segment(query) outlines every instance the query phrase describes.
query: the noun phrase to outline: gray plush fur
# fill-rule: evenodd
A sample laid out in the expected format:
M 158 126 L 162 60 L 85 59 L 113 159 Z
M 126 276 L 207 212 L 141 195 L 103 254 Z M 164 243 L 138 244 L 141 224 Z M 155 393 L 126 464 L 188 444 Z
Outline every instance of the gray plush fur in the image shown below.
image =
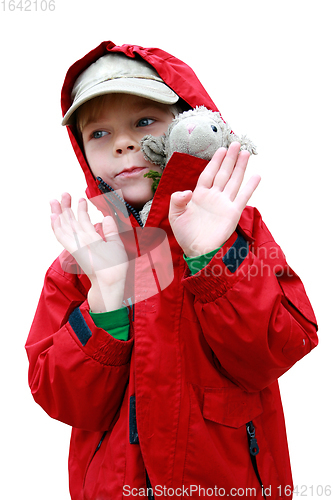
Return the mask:
M 141 211 L 139 211 L 139 215 L 144 226 L 146 222 L 151 208 L 152 202 L 153 200 L 151 199 L 144 205 Z
M 210 160 L 215 152 L 220 147 L 224 147 L 228 148 L 232 142 L 237 141 L 241 144 L 241 150 L 246 150 L 253 154 L 257 154 L 255 145 L 245 136 L 239 137 L 231 131 L 229 125 L 222 120 L 220 114 L 207 109 L 203 105 L 192 110 L 186 111 L 178 115 L 171 123 L 165 135 L 158 137 L 150 135 L 145 136 L 141 141 L 141 148 L 146 159 L 151 162 L 159 166 L 163 169 L 174 152 L 178 152 L 187 154 L 207 160 Z

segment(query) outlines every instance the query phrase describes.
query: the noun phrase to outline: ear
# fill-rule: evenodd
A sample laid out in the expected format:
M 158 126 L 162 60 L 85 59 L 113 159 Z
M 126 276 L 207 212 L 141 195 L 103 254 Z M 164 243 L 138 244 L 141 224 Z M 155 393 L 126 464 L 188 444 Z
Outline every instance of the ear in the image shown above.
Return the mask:
M 150 161 L 151 163 L 155 164 L 164 168 L 166 163 L 165 140 L 165 136 L 155 137 L 151 135 L 148 135 L 143 137 L 140 143 L 141 145 L 141 150 L 146 160 Z
M 251 154 L 252 154 L 256 155 L 257 153 L 256 147 L 252 141 L 245 136 L 238 137 L 235 133 L 229 133 L 227 137 L 225 143 L 222 145 L 228 148 L 229 147 L 231 143 L 236 141 L 240 143 L 241 147 L 240 150 L 246 150 Z
M 240 140 L 237 135 L 233 132 L 232 132 L 230 127 L 228 123 L 224 123 L 221 119 L 220 127 L 222 131 L 222 142 L 221 146 L 228 148 L 232 142 L 236 141 L 240 142 Z
M 241 150 L 246 150 L 250 152 L 250 154 L 252 154 L 257 155 L 258 154 L 256 148 L 256 147 L 252 141 L 245 136 L 241 136 L 240 142 L 241 144 Z

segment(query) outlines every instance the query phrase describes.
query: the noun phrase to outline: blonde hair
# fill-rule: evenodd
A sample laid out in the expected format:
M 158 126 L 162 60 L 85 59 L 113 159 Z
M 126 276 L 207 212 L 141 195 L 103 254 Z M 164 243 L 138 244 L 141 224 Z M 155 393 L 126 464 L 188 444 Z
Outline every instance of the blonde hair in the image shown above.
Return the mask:
M 103 94 L 105 95 L 98 96 L 86 102 L 77 109 L 76 114 L 76 125 L 79 132 L 81 135 L 85 126 L 91 121 L 96 120 L 101 113 L 104 107 L 106 106 L 109 94 Z
M 113 94 L 103 94 L 92 99 L 88 101 L 79 107 L 76 112 L 76 123 L 77 129 L 80 135 L 81 135 L 84 128 L 88 123 L 92 121 L 97 120 L 107 103 L 110 98 Z M 169 106 L 168 107 L 170 111 L 173 115 L 175 117 L 183 111 L 180 106 L 176 104 Z

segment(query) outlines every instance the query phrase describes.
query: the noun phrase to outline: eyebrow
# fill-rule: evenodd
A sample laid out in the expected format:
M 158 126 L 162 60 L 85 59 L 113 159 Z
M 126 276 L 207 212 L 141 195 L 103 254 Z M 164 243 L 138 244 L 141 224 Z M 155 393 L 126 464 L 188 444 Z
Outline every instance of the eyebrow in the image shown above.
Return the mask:
M 149 110 L 151 108 L 157 108 L 161 110 L 162 110 L 164 105 L 160 103 L 150 100 L 144 98 L 140 98 L 140 96 L 138 96 L 138 101 L 133 104 L 132 109 L 136 112 L 140 112 L 145 110 Z M 101 122 L 105 119 L 101 119 L 98 115 L 97 117 L 93 117 L 89 118 L 87 122 L 85 124 L 84 128 L 89 125 L 96 123 L 96 124 Z
M 164 105 L 155 101 L 154 101 L 146 99 L 144 100 L 139 100 L 133 105 L 133 109 L 136 111 L 141 111 L 146 109 L 153 108 L 163 109 L 163 107 Z

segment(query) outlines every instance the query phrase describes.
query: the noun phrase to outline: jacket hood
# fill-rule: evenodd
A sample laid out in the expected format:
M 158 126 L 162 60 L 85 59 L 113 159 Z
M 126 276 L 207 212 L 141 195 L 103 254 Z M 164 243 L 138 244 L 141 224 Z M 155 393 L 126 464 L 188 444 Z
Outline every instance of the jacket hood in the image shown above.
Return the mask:
M 63 86 L 61 96 L 61 104 L 63 117 L 72 104 L 71 93 L 74 84 L 79 75 L 89 66 L 99 58 L 104 55 L 111 52 L 123 53 L 128 57 L 133 58 L 137 55 L 142 57 L 146 61 L 155 69 L 167 85 L 191 108 L 198 106 L 203 106 L 214 111 L 218 111 L 215 105 L 191 68 L 185 63 L 168 53 L 158 48 L 144 48 L 140 46 L 126 44 L 121 46 L 116 45 L 110 41 L 105 41 L 76 62 L 70 67 L 66 75 Z M 87 184 L 87 188 L 86 193 L 89 198 L 99 196 L 101 192 L 98 187 L 98 183 L 94 177 L 87 163 L 74 126 L 67 126 L 68 133 L 74 150 L 85 176 Z

